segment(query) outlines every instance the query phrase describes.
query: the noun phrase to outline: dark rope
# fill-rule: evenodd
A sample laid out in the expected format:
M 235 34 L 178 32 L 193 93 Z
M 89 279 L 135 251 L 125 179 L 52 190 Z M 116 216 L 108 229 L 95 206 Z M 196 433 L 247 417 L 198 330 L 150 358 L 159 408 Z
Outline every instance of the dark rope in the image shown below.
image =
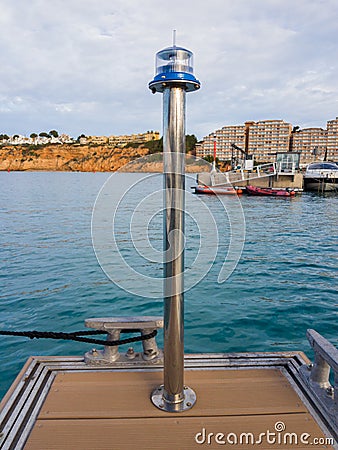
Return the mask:
M 39 338 L 53 339 L 70 340 L 89 343 L 107 346 L 116 346 L 151 339 L 157 335 L 157 329 L 148 334 L 125 339 L 113 341 L 104 340 L 88 338 L 80 337 L 82 336 L 103 334 L 107 334 L 107 332 L 98 330 L 94 331 L 79 331 L 70 333 L 56 332 L 43 332 L 33 330 L 35 331 L 24 331 L 20 332 L 16 331 L 0 331 L 0 335 L 13 336 L 18 336 L 27 337 L 31 339 L 41 339 Z M 133 333 L 138 332 L 141 330 L 127 329 L 121 331 L 121 333 Z

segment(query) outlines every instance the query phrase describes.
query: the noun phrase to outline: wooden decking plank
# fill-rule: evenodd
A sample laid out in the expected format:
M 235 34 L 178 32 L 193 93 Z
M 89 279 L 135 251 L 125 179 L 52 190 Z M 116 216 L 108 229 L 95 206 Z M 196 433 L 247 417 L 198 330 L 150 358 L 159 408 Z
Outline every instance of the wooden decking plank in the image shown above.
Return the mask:
M 152 390 L 161 384 L 163 375 L 161 371 L 116 372 L 98 373 L 60 373 L 56 377 L 40 413 L 39 419 L 90 418 L 96 419 L 130 417 L 161 417 L 167 414 L 154 407 L 149 400 Z M 197 392 L 197 402 L 193 409 L 184 413 L 189 416 L 202 415 L 200 416 L 294 413 L 305 412 L 306 408 L 279 369 L 251 369 L 247 370 L 185 370 L 185 382 Z
M 260 448 L 265 450 L 272 449 L 307 449 L 313 447 L 317 449 L 332 449 L 333 447 L 327 443 L 320 445 L 313 445 L 315 439 L 326 439 L 318 426 L 308 413 L 287 414 L 234 417 L 201 417 L 173 416 L 169 414 L 162 418 L 75 420 L 38 420 L 34 429 L 26 445 L 24 450 L 39 450 L 43 449 L 54 450 L 129 450 L 133 449 L 142 450 L 186 450 L 202 448 L 219 449 L 223 446 L 215 441 L 217 433 L 221 433 L 225 436 L 218 436 L 218 441 L 225 441 L 225 448 L 232 447 L 237 449 Z M 291 436 L 285 433 L 295 433 L 290 442 Z M 280 433 L 276 431 L 275 426 L 279 427 Z M 251 433 L 252 435 L 242 435 L 242 433 Z M 209 439 L 211 444 L 208 444 L 208 436 L 211 432 Z M 195 440 L 196 434 L 200 444 Z M 303 443 L 306 438 L 309 444 Z

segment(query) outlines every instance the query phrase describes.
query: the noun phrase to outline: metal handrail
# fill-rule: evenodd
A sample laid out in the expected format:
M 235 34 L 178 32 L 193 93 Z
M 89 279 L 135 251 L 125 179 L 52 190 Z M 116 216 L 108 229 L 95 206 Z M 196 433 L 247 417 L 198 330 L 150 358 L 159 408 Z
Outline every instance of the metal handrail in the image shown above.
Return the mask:
M 338 426 L 338 349 L 317 332 L 312 329 L 307 329 L 307 337 L 310 344 L 314 351 L 314 363 L 301 368 L 300 372 L 307 385 L 309 392 L 314 395 L 325 411 L 330 418 L 334 428 Z M 330 372 L 332 368 L 334 378 L 333 387 L 330 381 Z

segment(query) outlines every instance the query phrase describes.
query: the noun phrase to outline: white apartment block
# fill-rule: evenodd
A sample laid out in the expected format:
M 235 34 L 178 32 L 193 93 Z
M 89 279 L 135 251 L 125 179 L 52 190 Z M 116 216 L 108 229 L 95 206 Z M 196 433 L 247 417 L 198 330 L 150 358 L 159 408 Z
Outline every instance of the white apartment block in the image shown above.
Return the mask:
M 235 144 L 239 147 L 245 150 L 245 125 L 229 125 L 231 126 L 226 126 L 210 134 L 204 138 L 202 143 L 196 144 L 196 156 L 202 158 L 203 158 L 209 155 L 213 157 L 214 147 L 214 143 L 216 139 L 216 154 L 217 158 L 221 161 L 230 161 L 232 156 L 232 149 L 231 144 Z
M 227 161 L 231 160 L 232 154 L 231 144 L 233 143 L 244 150 L 250 155 L 254 155 L 255 162 L 265 162 L 274 160 L 273 154 L 291 151 L 300 153 L 300 163 L 307 164 L 315 160 L 323 160 L 325 156 L 329 160 L 338 162 L 338 116 L 336 119 L 327 121 L 327 129 L 319 128 L 305 128 L 301 130 L 292 131 L 292 125 L 284 120 L 263 120 L 256 122 L 247 122 L 243 125 L 228 125 L 204 137 L 202 141 L 196 144 L 196 156 L 203 158 L 207 156 L 213 156 L 214 150 L 214 142 L 216 139 L 216 155 L 220 161 Z
M 328 121 L 327 124 L 327 158 L 328 160 L 332 160 L 336 162 L 338 161 L 338 117 L 336 117 L 336 119 Z
M 309 163 L 317 159 L 323 160 L 326 151 L 327 143 L 327 130 L 320 128 L 306 128 L 293 132 L 291 138 L 291 147 L 293 152 L 300 152 L 301 163 Z
M 265 162 L 274 160 L 273 154 L 291 151 L 300 153 L 300 163 L 307 164 L 315 160 L 323 160 L 326 154 L 326 159 L 338 162 L 338 117 L 335 119 L 327 122 L 327 129 L 317 128 L 313 127 L 300 130 L 292 131 L 292 125 L 282 120 L 247 121 L 244 125 L 226 126 L 208 135 L 200 142 L 196 146 L 196 156 L 203 158 L 209 155 L 213 156 L 214 142 L 216 138 L 216 156 L 223 161 L 227 161 L 231 160 L 232 153 L 231 144 L 233 143 L 244 150 L 250 155 L 254 155 L 255 162 Z
M 254 156 L 255 161 L 272 161 L 271 153 L 286 152 L 290 150 L 290 140 L 292 129 L 292 125 L 282 120 L 263 120 L 265 121 L 251 122 L 245 122 L 248 129 L 247 142 L 247 149 L 249 154 Z
M 281 120 L 267 120 L 256 122 L 247 122 L 243 125 L 227 126 L 210 134 L 204 138 L 202 142 L 196 145 L 196 156 L 203 158 L 208 155 L 213 155 L 214 142 L 216 138 L 216 156 L 222 161 L 230 161 L 233 153 L 231 144 L 235 144 L 252 155 L 253 154 L 256 161 L 268 161 L 272 159 L 270 153 L 285 152 L 289 151 L 291 131 L 292 131 L 292 125 Z

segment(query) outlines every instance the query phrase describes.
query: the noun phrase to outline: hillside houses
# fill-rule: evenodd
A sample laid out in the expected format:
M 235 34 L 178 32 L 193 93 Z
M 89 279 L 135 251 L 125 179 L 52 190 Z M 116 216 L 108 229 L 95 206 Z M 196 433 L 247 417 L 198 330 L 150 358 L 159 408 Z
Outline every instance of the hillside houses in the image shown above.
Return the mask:
M 39 134 L 33 133 L 28 137 L 16 134 L 12 136 L 9 136 L 5 134 L 0 134 L 0 145 L 35 145 L 58 144 L 74 144 L 76 143 L 82 145 L 105 145 L 123 147 L 131 143 L 141 143 L 153 140 L 157 140 L 160 139 L 160 133 L 157 131 L 149 131 L 143 133 L 128 135 L 95 136 L 86 136 L 83 134 L 76 139 L 73 138 L 66 134 L 59 135 L 56 131 L 49 133 L 41 133 Z
M 32 137 L 28 137 L 16 134 L 17 135 L 9 136 L 1 134 L 0 137 L 0 145 L 35 145 L 58 144 L 67 144 L 75 142 L 73 138 L 66 134 L 62 134 L 56 137 L 54 136 L 43 136 L 37 135 Z

